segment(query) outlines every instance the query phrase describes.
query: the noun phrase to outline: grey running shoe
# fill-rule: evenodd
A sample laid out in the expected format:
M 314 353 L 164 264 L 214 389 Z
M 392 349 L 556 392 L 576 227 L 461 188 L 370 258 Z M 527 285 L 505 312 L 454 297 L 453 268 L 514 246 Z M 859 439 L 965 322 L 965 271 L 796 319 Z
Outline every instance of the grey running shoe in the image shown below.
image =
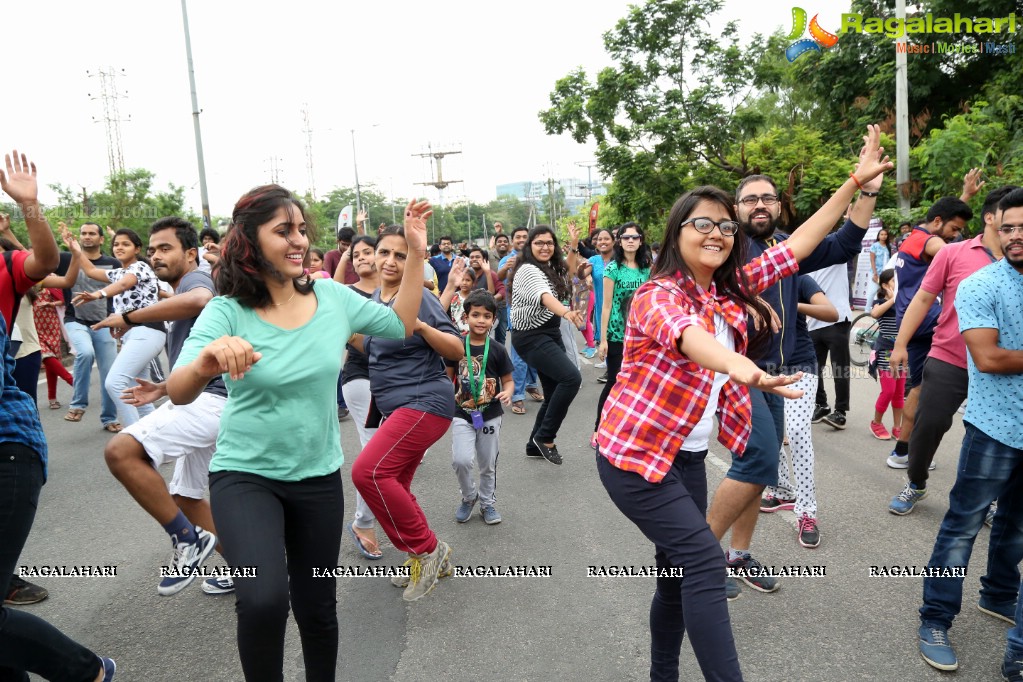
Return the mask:
M 411 603 L 427 595 L 435 586 L 440 577 L 444 564 L 448 561 L 451 551 L 450 547 L 444 542 L 438 540 L 435 550 L 429 553 L 410 557 L 409 568 L 409 583 L 403 594 L 403 599 Z
M 462 501 L 456 511 L 455 518 L 458 523 L 466 523 L 471 518 L 472 512 L 478 500 L 478 495 L 468 502 Z
M 497 511 L 493 505 L 480 505 L 480 513 L 485 523 L 489 525 L 493 525 L 501 523 L 502 520 L 501 516 Z

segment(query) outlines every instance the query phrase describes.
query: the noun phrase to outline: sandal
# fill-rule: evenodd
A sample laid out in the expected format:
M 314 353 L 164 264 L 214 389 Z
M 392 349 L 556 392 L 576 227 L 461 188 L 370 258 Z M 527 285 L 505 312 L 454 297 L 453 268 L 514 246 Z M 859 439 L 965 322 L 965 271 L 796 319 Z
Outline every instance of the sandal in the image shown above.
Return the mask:
M 534 401 L 539 402 L 544 402 L 544 395 L 535 387 L 531 387 L 526 389 L 526 394 L 530 396 Z
M 381 559 L 383 555 L 377 543 L 367 537 L 360 536 L 356 531 L 353 523 L 349 523 L 348 527 L 358 550 L 365 558 L 372 560 L 377 560 Z
M 85 412 L 85 410 L 77 408 L 71 408 L 68 412 L 64 417 L 64 420 L 71 422 L 80 422 Z
M 113 433 L 120 433 L 124 427 L 118 422 L 112 422 L 103 426 L 103 430 Z
M 58 400 L 54 399 L 55 400 L 49 400 L 49 409 L 54 410 L 60 409 L 62 406 L 60 402 Z
M 521 415 L 526 413 L 524 406 L 524 401 L 519 400 L 513 402 L 511 408 L 512 413 Z

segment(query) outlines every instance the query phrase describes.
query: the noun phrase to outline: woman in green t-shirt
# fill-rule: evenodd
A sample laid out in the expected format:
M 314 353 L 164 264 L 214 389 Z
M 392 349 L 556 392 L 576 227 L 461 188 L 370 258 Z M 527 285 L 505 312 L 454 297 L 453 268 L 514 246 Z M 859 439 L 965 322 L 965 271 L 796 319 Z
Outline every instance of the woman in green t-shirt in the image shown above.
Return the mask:
M 282 679 L 285 631 L 290 605 L 299 627 L 307 680 L 335 680 L 339 637 L 335 577 L 326 568 L 337 565 L 344 513 L 340 468 L 343 460 L 336 409 L 336 386 L 341 367 L 342 345 L 355 332 L 397 339 L 410 337 L 415 328 L 423 290 L 423 265 L 429 204 L 410 202 L 404 214 L 409 263 L 390 310 L 331 280 L 304 278 L 303 261 L 310 244 L 304 208 L 285 188 L 270 184 L 250 191 L 237 202 L 222 250 L 215 281 L 221 295 L 212 299 L 198 318 L 168 380 L 168 395 L 176 405 L 192 402 L 212 378 L 224 373 L 228 396 L 210 472 L 211 508 L 236 588 L 237 640 L 245 680 Z
M 607 380 L 599 397 L 596 421 L 589 445 L 596 449 L 596 431 L 600 424 L 601 411 L 620 370 L 623 356 L 625 322 L 627 317 L 627 307 L 633 293 L 649 279 L 652 262 L 650 248 L 645 242 L 642 229 L 633 221 L 619 227 L 613 249 L 613 257 L 603 270 L 603 305 L 601 317 L 599 355 L 607 364 Z

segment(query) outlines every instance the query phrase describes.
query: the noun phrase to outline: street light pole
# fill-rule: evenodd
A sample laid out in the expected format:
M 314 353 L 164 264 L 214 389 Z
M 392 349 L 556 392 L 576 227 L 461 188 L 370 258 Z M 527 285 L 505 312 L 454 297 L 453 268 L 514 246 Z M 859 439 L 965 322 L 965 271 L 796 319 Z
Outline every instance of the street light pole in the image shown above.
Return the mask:
M 355 130 L 351 128 L 351 134 L 353 153 L 353 159 L 355 182 L 357 205 L 357 216 L 362 209 L 361 198 L 361 191 L 358 177 L 357 160 L 355 138 Z
M 196 150 L 197 156 L 203 220 L 204 228 L 211 228 L 211 218 L 206 181 L 199 115 L 200 111 L 198 106 L 189 31 L 189 24 L 187 15 L 186 0 L 181 0 L 185 42 L 190 88 Z

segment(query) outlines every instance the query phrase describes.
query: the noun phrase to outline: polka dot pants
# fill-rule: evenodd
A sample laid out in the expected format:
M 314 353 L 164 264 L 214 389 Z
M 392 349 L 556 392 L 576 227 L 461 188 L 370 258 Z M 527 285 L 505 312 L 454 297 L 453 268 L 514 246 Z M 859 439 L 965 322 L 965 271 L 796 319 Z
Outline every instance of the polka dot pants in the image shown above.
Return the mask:
M 799 399 L 785 401 L 785 427 L 790 451 L 787 455 L 785 445 L 781 449 L 779 463 L 778 486 L 767 488 L 767 492 L 780 498 L 796 500 L 794 512 L 798 517 L 805 513 L 816 519 L 817 511 L 814 476 L 814 454 L 811 430 L 811 419 L 815 404 L 815 398 L 818 381 L 818 375 L 804 373 L 803 377 L 790 387 L 805 392 Z

